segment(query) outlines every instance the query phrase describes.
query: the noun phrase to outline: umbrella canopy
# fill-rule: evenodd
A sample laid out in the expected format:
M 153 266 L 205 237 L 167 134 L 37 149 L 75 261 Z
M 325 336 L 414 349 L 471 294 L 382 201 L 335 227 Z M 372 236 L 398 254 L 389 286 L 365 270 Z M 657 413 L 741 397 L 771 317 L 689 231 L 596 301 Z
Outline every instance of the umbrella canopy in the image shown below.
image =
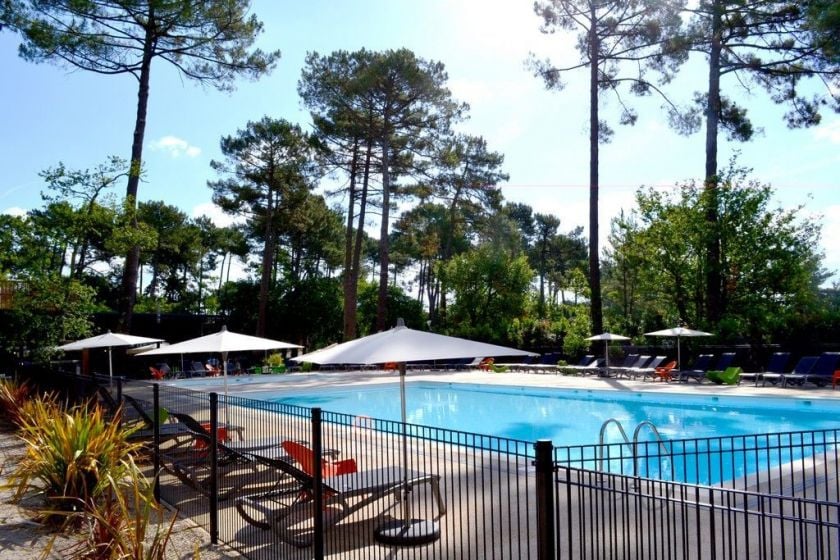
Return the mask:
M 109 360 L 109 376 L 112 376 L 112 369 L 111 348 L 115 347 L 132 346 L 136 345 L 163 342 L 163 339 L 136 336 L 119 333 L 112 333 L 109 329 L 106 333 L 69 343 L 58 347 L 59 350 L 68 351 L 74 351 L 97 348 L 107 348 Z
M 607 370 L 607 374 L 609 377 L 609 359 L 608 346 L 610 341 L 623 341 L 630 340 L 630 338 L 625 336 L 607 332 L 589 337 L 585 340 L 596 341 L 604 340 L 605 350 L 605 365 Z
M 677 369 L 679 370 L 681 366 L 681 348 L 680 339 L 683 337 L 693 337 L 712 336 L 712 333 L 680 327 L 666 329 L 645 333 L 646 336 L 654 336 L 677 337 Z
M 156 355 L 202 353 L 225 353 L 233 351 L 242 351 L 280 349 L 302 348 L 302 346 L 281 341 L 236 333 L 223 327 L 219 332 L 180 342 L 138 354 L 143 356 Z
M 227 353 L 233 351 L 244 351 L 278 349 L 302 348 L 302 346 L 275 340 L 236 333 L 228 330 L 224 325 L 219 332 L 188 340 L 137 354 L 139 356 L 200 353 L 220 353 L 222 357 L 225 395 L 227 393 Z
M 389 330 L 321 349 L 292 359 L 296 361 L 323 364 L 373 364 L 391 362 L 399 363 L 402 430 L 402 461 L 405 478 L 408 470 L 408 448 L 406 431 L 405 362 L 498 356 L 514 356 L 537 355 L 531 352 L 406 328 L 400 319 L 397 326 Z M 409 506 L 409 486 L 406 479 L 403 501 L 403 519 L 379 528 L 375 532 L 377 539 L 390 544 L 420 544 L 430 542 L 439 536 L 439 529 L 436 522 L 412 518 Z
M 294 361 L 322 364 L 371 364 L 391 362 L 402 363 L 406 362 L 498 356 L 516 356 L 537 355 L 531 352 L 454 337 L 416 330 L 400 325 L 389 330 L 339 344 L 292 358 Z
M 712 333 L 680 327 L 666 329 L 645 333 L 645 335 L 650 336 L 682 337 L 712 336 Z

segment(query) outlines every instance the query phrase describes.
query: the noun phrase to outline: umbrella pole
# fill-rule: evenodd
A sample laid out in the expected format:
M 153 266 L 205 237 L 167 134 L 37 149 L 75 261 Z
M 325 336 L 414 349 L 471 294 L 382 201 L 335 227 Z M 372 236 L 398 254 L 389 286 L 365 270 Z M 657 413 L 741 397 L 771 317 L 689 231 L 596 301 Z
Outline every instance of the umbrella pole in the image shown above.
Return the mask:
M 404 526 L 409 527 L 411 521 L 410 502 L 410 489 L 407 483 L 408 475 L 408 450 L 406 424 L 407 420 L 405 386 L 406 364 L 402 361 L 399 365 L 400 384 L 402 435 L 402 460 L 404 484 L 403 499 Z
M 680 336 L 677 336 L 678 349 L 677 364 L 677 369 L 681 371 L 681 345 Z
M 108 353 L 109 373 L 109 385 L 112 380 L 112 349 L 109 345 L 108 349 Z
M 606 376 L 610 378 L 609 359 L 609 354 L 608 349 L 609 341 L 605 339 L 605 358 Z
M 413 519 L 411 515 L 411 489 L 408 483 L 408 462 L 407 421 L 405 387 L 406 366 L 405 362 L 399 362 L 399 367 L 402 427 L 401 431 L 402 443 L 402 457 L 403 483 L 402 499 L 403 519 L 387 523 L 377 528 L 374 533 L 377 540 L 385 544 L 400 545 L 416 545 L 430 543 L 441 537 L 438 523 L 421 519 Z
M 225 400 L 224 403 L 224 422 L 227 426 L 228 420 L 228 395 L 227 372 L 227 352 L 222 352 L 223 370 L 223 380 Z

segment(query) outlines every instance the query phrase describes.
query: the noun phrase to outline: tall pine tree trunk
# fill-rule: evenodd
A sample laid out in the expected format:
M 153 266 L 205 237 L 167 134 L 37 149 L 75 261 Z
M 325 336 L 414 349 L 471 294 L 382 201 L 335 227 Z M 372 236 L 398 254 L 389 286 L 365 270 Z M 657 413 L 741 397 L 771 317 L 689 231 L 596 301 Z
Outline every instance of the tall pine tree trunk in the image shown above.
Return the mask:
M 358 156 L 359 146 L 355 139 L 350 171 L 350 183 L 348 197 L 348 210 L 345 237 L 344 271 L 343 286 L 344 297 L 343 326 L 344 340 L 350 340 L 355 338 L 355 298 L 350 294 L 354 285 L 352 278 L 355 273 L 353 269 L 353 225 L 355 216 L 356 184 L 358 172 Z
M 126 210 L 131 211 L 131 227 L 137 228 L 138 224 L 136 213 L 137 203 L 137 195 L 142 168 L 142 155 L 148 105 L 151 61 L 154 50 L 154 31 L 155 22 L 153 5 L 149 4 L 149 20 L 147 24 L 143 56 L 139 77 L 138 100 L 132 146 L 131 159 L 126 192 Z M 117 328 L 119 332 L 130 333 L 134 306 L 136 301 L 136 294 L 139 271 L 140 247 L 136 245 L 129 249 L 125 262 L 122 281 L 122 291 L 120 303 L 120 317 Z
M 713 8 L 712 31 L 712 40 L 709 61 L 709 69 L 708 98 L 706 112 L 706 153 L 704 186 L 706 207 L 705 216 L 707 224 L 706 271 L 706 318 L 713 325 L 719 321 L 722 312 L 721 301 L 720 237 L 718 231 L 718 204 L 717 199 L 718 173 L 717 164 L 719 119 L 721 106 L 720 85 L 720 71 L 722 31 L 722 13 L 723 7 L 721 1 L 716 1 Z
M 345 332 L 345 339 L 349 340 L 356 337 L 357 333 L 357 313 L 358 283 L 361 272 L 361 256 L 364 237 L 364 230 L 371 164 L 373 149 L 373 145 L 372 140 L 368 140 L 366 147 L 365 162 L 363 172 L 362 189 L 359 202 L 359 214 L 357 222 L 356 237 L 353 250 L 351 284 L 349 292 L 350 299 L 346 305 L 350 305 L 350 313 L 352 313 L 352 331 Z
M 390 182 L 390 163 L 389 159 L 390 153 L 389 134 L 386 130 L 383 134 L 382 143 L 382 186 L 383 190 L 382 201 L 382 215 L 380 229 L 379 251 L 380 263 L 376 326 L 378 331 L 384 331 L 387 327 L 387 312 L 388 285 L 389 277 L 388 273 L 389 263 L 389 238 Z M 388 115 L 386 114 L 383 119 L 387 122 Z
M 590 295 L 592 333 L 603 333 L 600 266 L 599 259 L 599 118 L 598 95 L 599 69 L 599 40 L 595 26 L 596 18 L 595 7 L 593 3 L 591 15 L 592 27 L 589 32 L 590 52 L 590 189 L 589 212 L 589 249 Z
M 265 337 L 267 324 L 268 303 L 271 281 L 273 274 L 275 251 L 275 236 L 273 223 L 274 209 L 274 193 L 271 189 L 267 197 L 264 233 L 265 237 L 265 243 L 263 253 L 260 288 L 258 303 L 258 317 L 256 331 L 256 336 Z

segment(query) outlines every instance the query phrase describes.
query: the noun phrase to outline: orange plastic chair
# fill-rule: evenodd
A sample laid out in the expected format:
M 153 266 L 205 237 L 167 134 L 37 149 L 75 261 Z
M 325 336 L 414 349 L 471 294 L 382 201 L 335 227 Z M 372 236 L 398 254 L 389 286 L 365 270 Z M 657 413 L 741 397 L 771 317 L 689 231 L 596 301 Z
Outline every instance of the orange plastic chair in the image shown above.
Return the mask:
M 676 360 L 668 363 L 663 366 L 656 367 L 654 370 L 654 381 L 659 380 L 669 382 L 673 380 L 672 370 L 676 367 Z
M 479 365 L 479 369 L 485 371 L 489 371 L 492 367 L 494 363 L 494 359 L 492 358 L 485 358 L 485 359 L 481 361 Z
M 193 445 L 193 450 L 198 451 L 203 451 L 209 449 L 209 443 L 206 439 L 199 437 L 195 437 Z M 226 427 L 217 427 L 216 437 L 218 442 L 224 443 L 231 440 L 230 436 Z M 210 422 L 200 422 L 201 426 L 209 436 L 211 427 Z
M 207 376 L 216 376 L 221 375 L 221 370 L 217 367 L 210 364 L 205 364 L 205 368 L 207 373 Z
M 314 454 L 312 450 L 300 443 L 286 440 L 281 443 L 282 447 L 286 453 L 294 459 L 300 466 L 302 471 L 311 476 L 314 476 Z M 335 461 L 324 457 L 321 462 L 322 466 L 322 477 L 324 478 L 357 472 L 357 467 L 355 459 L 351 458 Z
M 832 388 L 833 390 L 837 387 L 836 386 L 840 380 L 840 370 L 836 370 L 833 374 L 832 379 Z
M 159 369 L 152 366 L 149 367 L 149 368 L 151 375 L 154 380 L 161 380 L 165 378 L 165 372 Z

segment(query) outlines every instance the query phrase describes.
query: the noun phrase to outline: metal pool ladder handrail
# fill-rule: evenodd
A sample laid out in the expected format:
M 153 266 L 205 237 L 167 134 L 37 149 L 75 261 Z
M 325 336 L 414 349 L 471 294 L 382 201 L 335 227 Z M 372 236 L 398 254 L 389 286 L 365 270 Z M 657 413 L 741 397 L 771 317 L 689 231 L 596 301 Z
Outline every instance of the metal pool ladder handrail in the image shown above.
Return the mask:
M 599 441 L 597 457 L 597 471 L 603 471 L 603 452 L 606 429 L 612 424 L 616 424 L 625 444 L 631 446 L 633 463 L 633 476 L 638 476 L 638 459 L 639 435 L 642 428 L 646 426 L 650 428 L 655 440 L 658 444 L 661 452 L 666 455 L 670 455 L 670 451 L 666 445 L 664 439 L 654 423 L 649 420 L 645 420 L 639 423 L 634 430 L 632 442 L 628 437 L 621 423 L 615 418 L 610 418 L 602 424 L 599 435 Z M 671 462 L 671 470 L 673 470 L 673 462 Z

